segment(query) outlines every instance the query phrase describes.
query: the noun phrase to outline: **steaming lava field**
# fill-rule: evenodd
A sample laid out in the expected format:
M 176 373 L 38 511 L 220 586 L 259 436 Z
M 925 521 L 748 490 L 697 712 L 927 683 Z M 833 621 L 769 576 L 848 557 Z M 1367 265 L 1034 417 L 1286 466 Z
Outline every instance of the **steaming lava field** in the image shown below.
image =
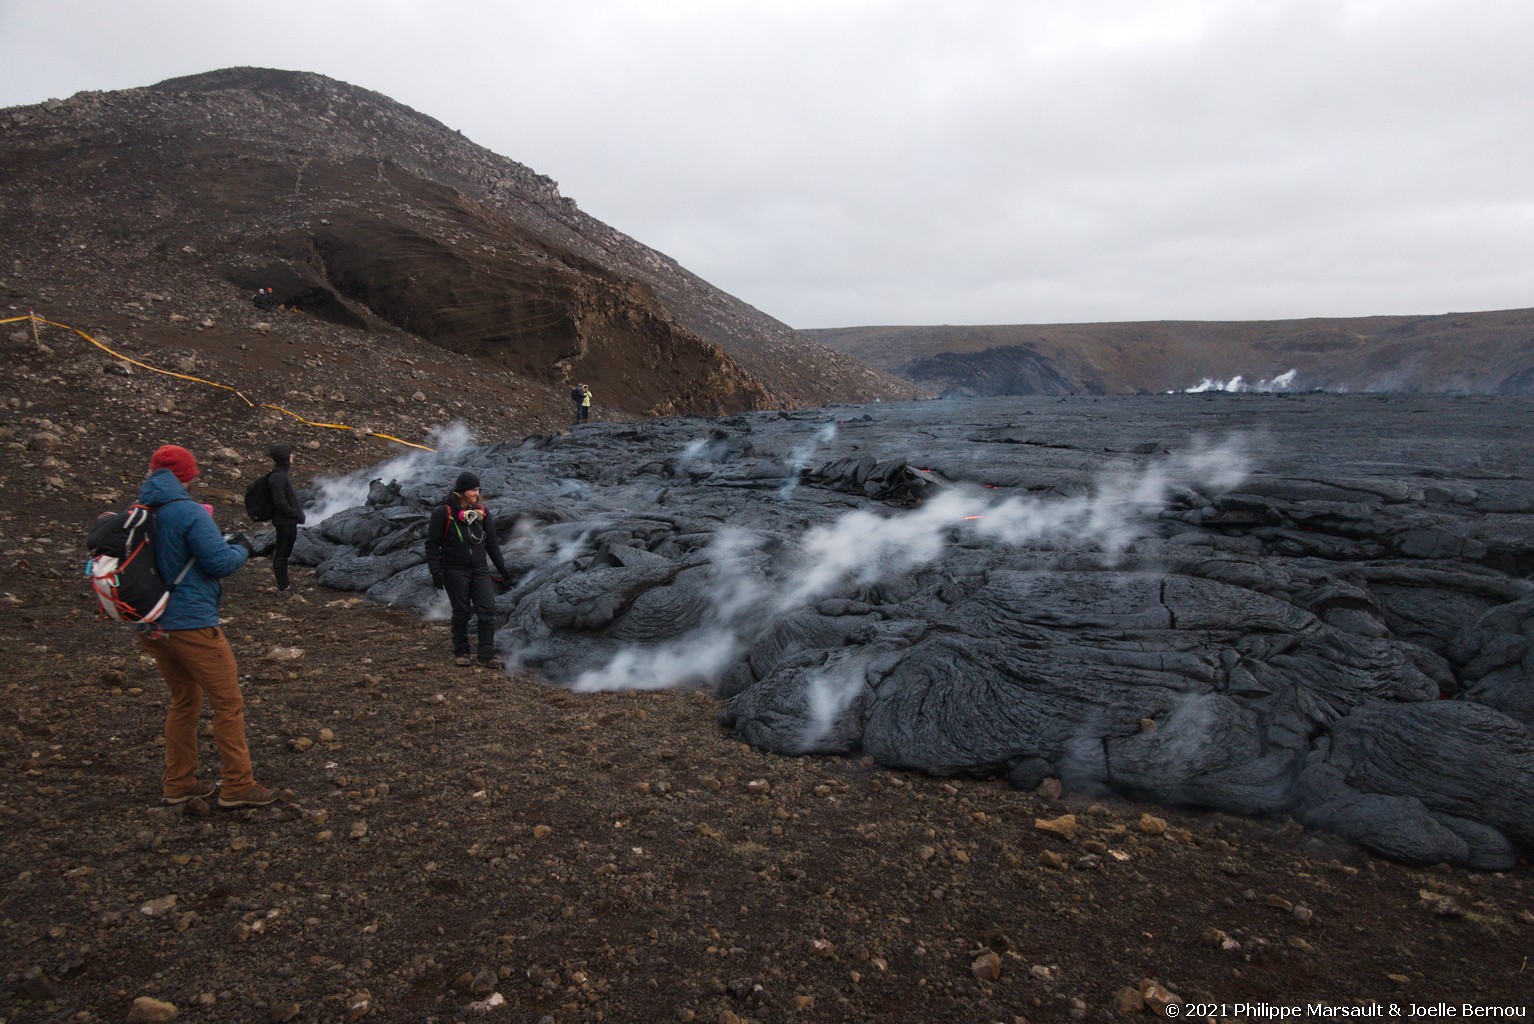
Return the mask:
M 401 453 L 355 433 L 310 430 L 171 377 L 102 374 L 103 356 L 53 338 L 40 347 L 11 325 L 0 384 L 4 631 L 0 1021 L 169 1020 L 207 1021 L 1031 1021 L 1135 1019 L 1176 1003 L 1225 1003 L 1225 1019 L 1265 1019 L 1253 1006 L 1528 1005 L 1531 987 L 1529 611 L 1533 490 L 1528 400 L 1410 396 L 1177 396 L 931 403 L 561 427 L 559 398 L 509 408 L 492 377 L 413 376 L 360 345 L 315 348 L 303 378 L 319 395 L 349 387 L 348 415 L 390 424 L 383 398 L 403 386 L 492 446 L 418 458 L 393 491 L 377 465 Z M 241 667 L 257 777 L 288 792 L 287 803 L 245 814 L 158 806 L 163 685 L 126 633 L 95 619 L 79 574 L 87 523 L 131 498 L 154 446 L 183 443 L 204 463 L 200 492 L 237 529 L 240 491 L 276 439 L 295 442 L 297 483 L 379 477 L 372 504 L 309 529 L 297 599 L 279 600 L 259 559 L 226 582 L 224 613 Z M 503 640 L 550 681 L 451 667 L 445 622 L 423 621 L 408 532 L 426 511 L 411 498 L 468 462 L 482 468 L 522 581 L 503 601 Z M 222 361 L 222 375 L 254 390 L 295 351 L 277 340 Z M 663 672 L 713 685 L 578 693 L 584 685 L 653 685 Z M 385 537 L 407 552 L 384 571 Z M 136 355 L 163 362 L 176 353 L 147 344 Z M 366 365 L 374 388 L 340 381 Z

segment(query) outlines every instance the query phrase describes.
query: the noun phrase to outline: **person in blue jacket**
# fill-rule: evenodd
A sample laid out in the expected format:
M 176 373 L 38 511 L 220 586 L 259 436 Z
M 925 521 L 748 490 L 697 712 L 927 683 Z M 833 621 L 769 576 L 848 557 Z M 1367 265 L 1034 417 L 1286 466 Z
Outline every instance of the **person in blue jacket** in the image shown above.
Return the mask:
M 240 533 L 226 539 L 201 505 L 190 497 L 186 487 L 199 473 L 194 455 L 183 447 L 168 444 L 155 451 L 137 501 L 154 509 L 156 566 L 163 579 L 172 580 L 188 565 L 186 575 L 172 593 L 158 621 L 162 633 L 139 635 L 142 645 L 156 663 L 171 695 L 164 727 L 166 758 L 162 802 L 173 805 L 218 794 L 218 807 L 230 808 L 266 806 L 278 800 L 278 792 L 258 784 L 254 777 L 244 725 L 244 706 L 234 654 L 218 620 L 222 589 L 219 580 L 237 571 L 250 558 L 251 542 Z M 222 769 L 221 784 L 198 781 L 198 726 L 204 695 L 213 709 L 213 733 Z

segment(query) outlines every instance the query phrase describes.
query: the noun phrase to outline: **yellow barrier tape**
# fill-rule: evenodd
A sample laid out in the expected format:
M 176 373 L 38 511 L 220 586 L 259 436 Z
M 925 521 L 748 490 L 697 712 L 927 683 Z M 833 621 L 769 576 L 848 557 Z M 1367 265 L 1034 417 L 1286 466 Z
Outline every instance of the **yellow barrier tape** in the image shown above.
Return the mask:
M 204 384 L 230 392 L 238 397 L 249 406 L 274 410 L 309 426 L 356 432 L 381 438 L 424 451 L 435 451 L 435 449 L 390 435 L 369 431 L 361 431 L 349 425 L 314 421 L 274 404 L 253 402 L 242 393 L 231 386 L 208 380 L 159 368 L 114 351 L 79 329 L 64 324 L 53 322 L 30 312 L 25 316 L 0 319 L 0 325 L 21 321 L 45 324 L 74 333 L 115 358 L 150 371 L 177 378 Z

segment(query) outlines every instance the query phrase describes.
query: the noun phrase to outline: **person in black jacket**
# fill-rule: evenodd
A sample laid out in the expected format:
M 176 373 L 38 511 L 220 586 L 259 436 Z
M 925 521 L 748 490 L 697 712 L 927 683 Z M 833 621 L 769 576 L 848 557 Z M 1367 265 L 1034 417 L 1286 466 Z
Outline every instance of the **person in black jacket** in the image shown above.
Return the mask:
M 289 559 L 296 541 L 297 526 L 305 522 L 305 514 L 291 480 L 292 448 L 285 444 L 273 444 L 268 451 L 274 465 L 268 477 L 274 513 L 272 521 L 276 532 L 276 544 L 272 554 L 272 566 L 279 594 L 286 596 L 292 593 L 288 572 Z
M 471 616 L 477 618 L 477 662 L 481 667 L 500 668 L 503 662 L 495 653 L 494 638 L 496 626 L 494 603 L 497 586 L 502 585 L 507 574 L 494 521 L 490 512 L 481 502 L 480 479 L 471 471 L 459 474 L 451 494 L 433 509 L 427 528 L 425 551 L 434 589 L 446 591 L 452 608 L 451 633 L 455 664 L 471 666 L 468 623 Z M 500 575 L 492 576 L 486 563 L 487 557 Z

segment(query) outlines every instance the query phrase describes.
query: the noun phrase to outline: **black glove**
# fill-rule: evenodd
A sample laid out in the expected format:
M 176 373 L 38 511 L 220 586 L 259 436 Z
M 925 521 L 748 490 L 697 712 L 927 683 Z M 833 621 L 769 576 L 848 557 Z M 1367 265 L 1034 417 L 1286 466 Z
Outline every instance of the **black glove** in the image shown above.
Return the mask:
M 437 574 L 432 574 L 431 579 L 432 588 L 436 591 L 441 591 L 445 589 L 445 584 L 441 575 Z
M 248 555 L 254 555 L 255 551 L 254 545 L 250 538 L 242 532 L 236 532 L 225 536 L 225 540 L 228 544 L 244 547 Z
M 504 578 L 498 575 L 493 575 L 491 578 L 496 590 L 497 594 L 502 594 L 506 593 L 509 587 Z

